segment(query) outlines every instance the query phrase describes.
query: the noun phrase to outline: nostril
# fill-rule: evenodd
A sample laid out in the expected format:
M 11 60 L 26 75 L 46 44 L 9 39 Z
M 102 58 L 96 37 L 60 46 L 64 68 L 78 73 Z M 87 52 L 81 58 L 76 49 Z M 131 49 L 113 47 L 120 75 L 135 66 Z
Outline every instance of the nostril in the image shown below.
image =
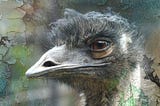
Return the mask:
M 47 61 L 45 62 L 44 62 L 43 66 L 45 67 L 49 67 L 59 65 L 51 61 Z

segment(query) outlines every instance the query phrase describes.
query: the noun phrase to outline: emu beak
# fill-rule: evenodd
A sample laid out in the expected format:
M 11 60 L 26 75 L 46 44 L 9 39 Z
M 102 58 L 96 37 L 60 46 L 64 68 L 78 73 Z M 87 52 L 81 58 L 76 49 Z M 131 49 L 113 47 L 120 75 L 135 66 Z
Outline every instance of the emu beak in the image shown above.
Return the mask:
M 62 64 L 58 65 L 58 64 L 54 66 L 50 66 L 46 67 L 41 65 L 40 63 L 39 65 L 41 58 L 38 62 L 29 69 L 27 70 L 26 75 L 28 78 L 37 77 L 45 76 L 43 77 L 48 76 L 52 76 L 54 74 L 55 74 L 61 70 L 73 69 L 80 66 L 77 65 L 75 64 L 64 64 L 60 65 Z M 50 64 L 49 62 L 52 62 L 50 61 L 47 62 Z M 52 74 L 50 75 L 48 74 Z
M 56 47 L 55 47 L 48 51 L 41 57 L 37 63 L 35 63 L 30 69 L 29 68 L 25 74 L 26 76 L 30 78 L 31 77 L 36 77 L 45 76 L 47 74 L 59 72 L 58 70 L 67 69 L 72 69 L 76 67 L 78 67 L 78 65 L 77 64 L 65 63 L 62 64 L 62 63 L 57 62 L 57 60 L 62 60 L 62 57 L 64 60 L 65 49 L 65 45 L 62 46 Z
M 36 77 L 58 77 L 55 75 L 66 75 L 74 73 L 78 73 L 79 72 L 73 69 L 76 69 L 94 67 L 100 67 L 110 63 L 93 63 L 92 59 L 88 59 L 89 62 L 85 63 L 81 60 L 83 60 L 83 58 L 87 58 L 87 56 L 85 57 L 86 56 L 81 54 L 84 54 L 79 52 L 80 51 L 68 51 L 67 52 L 65 44 L 61 46 L 55 47 L 46 52 L 39 60 L 38 62 L 33 65 L 30 69 L 28 69 L 26 73 L 25 73 L 27 77 L 31 78 Z M 89 74 L 89 72 L 82 71 L 81 73 Z

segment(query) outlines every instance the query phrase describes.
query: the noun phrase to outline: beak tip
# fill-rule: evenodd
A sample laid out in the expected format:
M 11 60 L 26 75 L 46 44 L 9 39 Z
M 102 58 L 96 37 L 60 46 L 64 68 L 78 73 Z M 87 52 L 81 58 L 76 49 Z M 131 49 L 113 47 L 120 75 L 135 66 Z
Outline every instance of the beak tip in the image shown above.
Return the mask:
M 31 75 L 28 71 L 25 73 L 25 75 L 28 79 Z
M 27 70 L 25 74 L 26 77 L 29 78 L 34 76 L 34 75 L 31 70 Z
M 40 74 L 41 72 L 42 74 L 41 69 L 38 69 L 36 70 L 32 67 L 25 72 L 25 76 L 28 78 L 38 77 Z

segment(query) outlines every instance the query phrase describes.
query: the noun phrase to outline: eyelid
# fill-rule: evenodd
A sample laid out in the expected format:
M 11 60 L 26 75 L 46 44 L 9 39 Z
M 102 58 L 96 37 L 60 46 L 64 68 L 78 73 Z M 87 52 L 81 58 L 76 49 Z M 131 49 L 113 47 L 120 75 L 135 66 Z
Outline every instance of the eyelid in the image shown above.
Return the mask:
M 100 52 L 90 52 L 92 53 L 92 57 L 96 59 L 100 59 L 106 57 L 112 53 L 113 49 L 112 47 L 107 50 Z
M 93 50 L 95 49 L 91 47 L 91 51 L 94 52 L 100 52 L 104 51 L 108 49 L 112 46 L 112 43 L 109 41 L 102 40 L 98 40 L 96 41 L 101 42 L 107 45 L 105 46 L 107 47 L 105 47 L 101 49 Z M 92 45 L 92 44 L 91 43 L 91 45 Z
M 113 43 L 111 39 L 110 38 L 102 37 L 98 37 L 100 38 L 96 38 L 88 39 L 87 42 L 88 46 L 89 45 L 96 41 L 107 41 Z

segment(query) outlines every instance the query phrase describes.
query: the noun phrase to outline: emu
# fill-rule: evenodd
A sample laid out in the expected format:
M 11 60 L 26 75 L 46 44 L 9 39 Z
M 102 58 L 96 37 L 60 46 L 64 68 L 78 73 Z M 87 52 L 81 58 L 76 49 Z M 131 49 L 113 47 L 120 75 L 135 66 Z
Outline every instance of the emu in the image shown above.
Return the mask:
M 46 35 L 49 39 L 52 43 L 53 47 L 44 54 L 37 63 L 30 68 L 26 73 L 26 76 L 30 78 L 37 78 L 41 77 L 46 78 L 52 78 L 66 84 L 70 86 L 77 91 L 80 95 L 82 99 L 85 99 L 81 105 L 88 106 L 108 106 L 115 105 L 116 101 L 117 95 L 121 88 L 126 87 L 125 85 L 129 85 L 129 81 L 128 78 L 129 74 L 133 72 L 137 64 L 142 60 L 141 57 L 139 42 L 138 38 L 141 38 L 141 34 L 139 34 L 134 25 L 130 24 L 126 19 L 115 13 L 111 11 L 106 13 L 102 13 L 93 11 L 83 14 L 71 9 L 66 9 L 64 13 L 64 18 L 58 20 L 50 25 L 51 29 Z

